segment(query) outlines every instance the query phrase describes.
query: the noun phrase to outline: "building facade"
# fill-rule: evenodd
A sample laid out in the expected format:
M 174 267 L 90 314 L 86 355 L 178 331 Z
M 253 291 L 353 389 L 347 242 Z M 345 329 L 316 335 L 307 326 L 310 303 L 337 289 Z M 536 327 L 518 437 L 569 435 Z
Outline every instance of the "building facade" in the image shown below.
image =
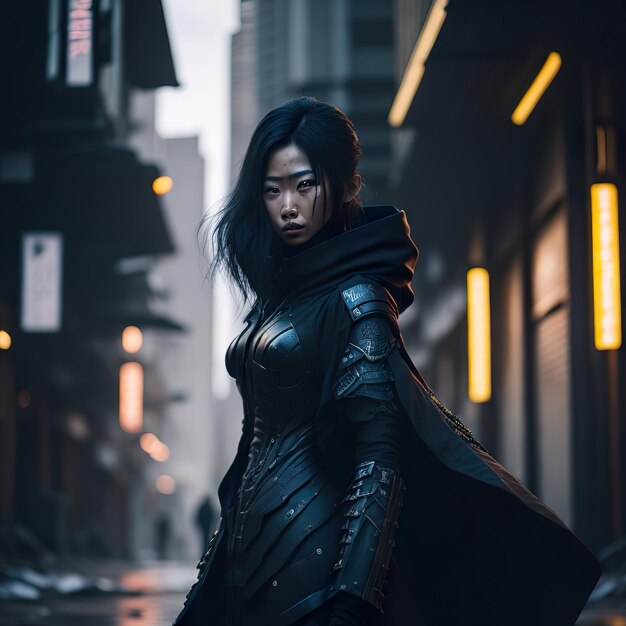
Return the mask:
M 174 243 L 153 183 L 163 172 L 153 161 L 144 161 L 131 142 L 136 129 L 153 123 L 133 108 L 135 95 L 177 83 L 161 1 L 135 3 L 118 0 L 53 0 L 39 3 L 19 3 L 3 9 L 2 42 L 7 47 L 9 96 L 0 103 L 0 182 L 3 223 L 0 292 L 0 371 L 0 524 L 4 533 L 18 528 L 33 541 L 56 551 L 122 556 L 137 555 L 139 520 L 148 510 L 137 506 L 145 489 L 152 500 L 161 497 L 154 485 L 145 483 L 150 459 L 138 445 L 142 429 L 125 430 L 121 427 L 121 367 L 129 361 L 142 373 L 144 419 L 156 425 L 163 423 L 167 381 L 160 374 L 150 332 L 184 330 L 180 324 L 154 311 L 154 303 L 162 297 L 149 281 L 149 271 L 158 257 L 174 253 Z M 134 325 L 146 331 L 144 346 L 136 357 L 122 349 L 122 329 Z
M 624 535 L 625 423 L 623 346 L 600 350 L 594 342 L 594 291 L 592 233 L 592 185 L 599 182 L 623 187 L 624 66 L 623 7 L 614 2 L 567 4 L 549 1 L 539 6 L 514 2 L 486 3 L 396 0 L 395 9 L 397 98 L 413 57 L 421 59 L 422 75 L 409 97 L 405 116 L 394 124 L 394 170 L 389 174 L 395 202 L 407 211 L 414 238 L 421 251 L 415 283 L 419 315 L 407 328 L 416 360 L 444 402 L 465 419 L 495 455 L 549 505 L 595 550 Z M 468 334 L 466 272 L 473 267 L 486 267 L 490 279 L 491 393 L 487 402 L 471 402 L 468 395 Z M 525 121 L 516 117 L 523 95 L 540 82 L 554 60 L 553 73 Z M 621 219 L 619 241 L 624 242 L 624 225 Z M 623 243 L 621 267 L 613 268 L 623 277 Z

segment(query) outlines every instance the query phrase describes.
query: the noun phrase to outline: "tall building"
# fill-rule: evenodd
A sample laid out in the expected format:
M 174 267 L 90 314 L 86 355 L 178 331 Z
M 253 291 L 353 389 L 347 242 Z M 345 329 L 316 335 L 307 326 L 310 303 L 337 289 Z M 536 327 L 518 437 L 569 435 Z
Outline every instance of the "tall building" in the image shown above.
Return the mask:
M 242 0 L 242 32 L 235 35 L 232 82 L 235 96 L 232 123 L 235 154 L 247 141 L 260 116 L 291 98 L 302 95 L 316 96 L 344 110 L 354 122 L 365 153 L 360 168 L 365 180 L 364 200 L 374 203 L 386 201 L 386 186 L 388 163 L 391 153 L 391 132 L 384 120 L 393 96 L 393 3 L 388 0 Z M 253 125 L 248 121 L 253 113 L 256 118 Z M 250 45 L 254 45 L 254 55 L 250 53 Z M 247 129 L 247 138 L 243 136 L 242 129 Z M 245 123 L 240 116 L 246 115 Z

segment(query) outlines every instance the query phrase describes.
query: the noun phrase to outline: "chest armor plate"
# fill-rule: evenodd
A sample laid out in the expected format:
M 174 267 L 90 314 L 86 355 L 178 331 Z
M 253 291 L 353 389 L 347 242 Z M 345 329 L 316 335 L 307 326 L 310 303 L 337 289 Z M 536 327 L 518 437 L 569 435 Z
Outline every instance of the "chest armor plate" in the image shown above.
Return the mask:
M 312 366 L 293 325 L 288 310 L 279 310 L 260 324 L 258 315 L 254 315 L 248 320 L 246 328 L 231 342 L 226 355 L 226 366 L 231 377 L 235 378 L 247 409 L 255 415 L 276 423 L 314 411 L 318 399 L 319 389 L 313 377 Z
M 243 600 L 249 599 L 263 585 L 272 590 L 271 577 L 288 570 L 285 580 L 293 579 L 292 563 L 305 564 L 307 556 L 313 555 L 319 571 L 308 568 L 307 582 L 294 585 L 294 598 L 286 596 L 280 600 L 286 605 L 299 602 L 301 593 L 318 591 L 328 582 L 341 518 L 331 525 L 327 523 L 337 512 L 336 506 L 340 493 L 325 470 L 317 442 L 314 419 L 320 392 L 311 357 L 304 348 L 288 309 L 279 309 L 263 321 L 255 312 L 227 350 L 226 363 L 230 376 L 235 377 L 253 428 L 248 465 L 242 477 L 234 510 L 225 585 L 243 587 Z M 282 583 L 283 594 L 289 588 Z

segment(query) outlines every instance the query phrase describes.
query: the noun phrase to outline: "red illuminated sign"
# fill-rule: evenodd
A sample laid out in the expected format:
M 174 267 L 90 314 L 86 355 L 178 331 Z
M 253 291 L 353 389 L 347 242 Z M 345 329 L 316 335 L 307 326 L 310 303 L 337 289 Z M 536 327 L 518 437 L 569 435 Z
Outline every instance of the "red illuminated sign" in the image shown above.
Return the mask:
M 69 86 L 86 86 L 91 84 L 93 79 L 92 59 L 93 51 L 93 0 L 69 0 L 67 36 L 67 62 L 66 81 Z

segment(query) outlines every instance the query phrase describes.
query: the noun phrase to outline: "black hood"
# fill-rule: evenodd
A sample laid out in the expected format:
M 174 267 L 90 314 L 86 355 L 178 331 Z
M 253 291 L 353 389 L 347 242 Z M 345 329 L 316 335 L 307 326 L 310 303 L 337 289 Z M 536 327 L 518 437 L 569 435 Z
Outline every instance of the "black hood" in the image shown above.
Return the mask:
M 360 274 L 370 277 L 389 289 L 402 313 L 414 300 L 411 282 L 419 253 L 417 247 L 410 237 L 410 228 L 404 212 L 391 205 L 364 206 L 366 222 L 361 225 L 330 238 L 299 253 L 282 260 L 278 270 L 281 295 L 285 297 L 313 291 L 343 282 L 351 275 Z

